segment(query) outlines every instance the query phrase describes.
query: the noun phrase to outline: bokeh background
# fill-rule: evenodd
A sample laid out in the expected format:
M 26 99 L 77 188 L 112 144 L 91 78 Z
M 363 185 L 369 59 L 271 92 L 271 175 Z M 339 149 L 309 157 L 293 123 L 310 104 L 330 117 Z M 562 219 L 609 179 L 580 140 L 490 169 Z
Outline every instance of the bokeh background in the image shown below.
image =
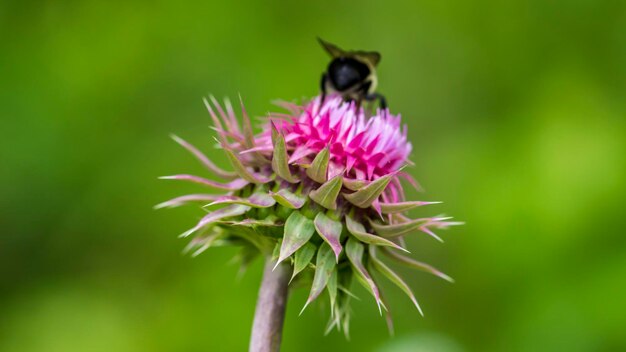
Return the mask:
M 242 95 L 249 112 L 260 117 L 277 108 L 270 101 L 299 99 L 317 94 L 319 76 L 329 59 L 314 40 L 317 35 L 347 48 L 376 49 L 384 55 L 379 69 L 380 91 L 387 95 L 393 112 L 400 112 L 409 127 L 416 165 L 410 171 L 427 190 L 418 199 L 445 201 L 423 212 L 452 214 L 467 225 L 444 232 L 445 245 L 416 234 L 410 244 L 414 256 L 432 263 L 457 279 L 453 285 L 424 274 L 403 271 L 426 312 L 423 319 L 395 286 L 384 284 L 396 319 L 396 338 L 390 338 L 371 298 L 359 286 L 350 342 L 337 332 L 322 336 L 328 312 L 317 305 L 298 318 L 308 290 L 302 288 L 291 295 L 284 334 L 284 351 L 626 351 L 626 218 L 624 211 L 626 168 L 626 2 L 590 0 L 534 1 L 246 1 L 1 1 L 0 6 L 0 351 L 246 351 L 262 264 L 258 261 L 238 280 L 236 266 L 229 264 L 235 249 L 213 249 L 194 259 L 180 254 L 186 242 L 176 237 L 203 213 L 194 207 L 155 211 L 152 205 L 197 187 L 156 179 L 161 175 L 204 171 L 190 155 L 167 137 L 174 132 L 210 152 L 214 143 L 201 97 L 211 93 L 219 97 Z M 210 155 L 225 166 L 218 152 Z

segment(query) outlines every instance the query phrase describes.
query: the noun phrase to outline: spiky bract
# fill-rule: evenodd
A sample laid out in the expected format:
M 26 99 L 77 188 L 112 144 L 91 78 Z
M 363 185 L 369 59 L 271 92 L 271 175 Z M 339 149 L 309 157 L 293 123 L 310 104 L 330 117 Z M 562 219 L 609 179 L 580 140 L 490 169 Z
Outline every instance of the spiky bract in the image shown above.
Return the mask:
M 420 231 L 438 239 L 433 230 L 457 224 L 441 217 L 410 219 L 405 215 L 408 210 L 436 202 L 406 201 L 400 179 L 405 180 L 417 187 L 415 181 L 401 169 L 409 163 L 410 144 L 407 140 L 406 126 L 401 127 L 400 118 L 384 110 L 370 117 L 352 103 L 345 103 L 338 97 L 330 97 L 320 108 L 319 97 L 304 106 L 287 103 L 281 104 L 289 113 L 270 115 L 261 134 L 255 135 L 242 103 L 242 120 L 240 124 L 229 101 L 222 106 L 212 97 L 205 104 L 213 120 L 219 148 L 223 150 L 234 171 L 226 171 L 218 167 L 196 148 L 178 137 L 173 138 L 191 152 L 215 175 L 226 181 L 222 183 L 192 175 L 176 175 L 163 178 L 187 180 L 215 189 L 226 191 L 223 195 L 195 194 L 178 197 L 156 207 L 171 207 L 194 201 L 205 202 L 209 213 L 181 237 L 194 236 L 187 249 L 197 255 L 210 247 L 226 245 L 242 246 L 240 257 L 243 268 L 260 253 L 270 257 L 278 264 L 284 262 L 292 265 L 294 278 L 311 278 L 311 289 L 305 307 L 326 290 L 330 299 L 331 315 L 328 330 L 335 327 L 348 333 L 350 309 L 350 286 L 353 279 L 363 284 L 373 296 L 380 310 L 388 311 L 372 272 L 379 272 L 406 293 L 421 313 L 421 309 L 410 288 L 380 257 L 381 253 L 401 264 L 430 273 L 450 281 L 449 277 L 429 265 L 416 261 L 400 252 L 408 252 L 402 245 L 404 236 Z

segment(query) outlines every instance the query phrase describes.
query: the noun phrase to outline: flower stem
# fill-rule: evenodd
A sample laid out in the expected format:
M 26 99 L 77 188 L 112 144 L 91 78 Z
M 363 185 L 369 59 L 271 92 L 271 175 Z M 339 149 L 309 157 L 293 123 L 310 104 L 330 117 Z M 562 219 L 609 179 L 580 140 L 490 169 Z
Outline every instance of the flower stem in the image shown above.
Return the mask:
M 265 263 L 263 277 L 258 297 L 252 331 L 249 350 L 251 352 L 279 352 L 281 340 L 286 307 L 288 290 L 288 284 L 291 273 L 291 267 L 285 264 L 280 264 L 275 269 L 271 259 L 268 257 Z

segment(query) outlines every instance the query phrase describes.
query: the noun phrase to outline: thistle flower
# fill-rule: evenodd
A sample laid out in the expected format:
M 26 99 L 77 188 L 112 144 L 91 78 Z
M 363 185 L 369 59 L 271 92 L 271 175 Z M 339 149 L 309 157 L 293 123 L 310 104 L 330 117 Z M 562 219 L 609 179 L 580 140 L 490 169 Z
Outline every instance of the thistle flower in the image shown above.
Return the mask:
M 178 206 L 190 202 L 205 202 L 208 214 L 180 237 L 195 235 L 186 249 L 196 255 L 211 247 L 237 245 L 243 247 L 239 257 L 243 268 L 260 253 L 268 256 L 278 265 L 283 262 L 292 267 L 291 280 L 312 277 L 310 293 L 303 309 L 326 290 L 330 301 L 330 318 L 327 332 L 335 327 L 348 333 L 350 312 L 351 282 L 355 279 L 371 293 L 381 313 L 388 308 L 372 272 L 378 272 L 405 292 L 421 314 L 421 309 L 411 289 L 381 258 L 381 254 L 398 263 L 433 274 L 449 282 L 453 279 L 429 265 L 405 256 L 404 237 L 418 231 L 442 241 L 433 231 L 458 224 L 443 217 L 410 219 L 405 215 L 408 210 L 437 202 L 406 201 L 401 179 L 418 188 L 417 184 L 402 168 L 410 163 L 408 157 L 412 149 L 400 117 L 383 110 L 370 117 L 353 103 L 347 103 L 338 97 L 329 97 L 321 107 L 318 97 L 303 106 L 282 102 L 288 113 L 269 115 L 262 133 L 255 135 L 243 104 L 241 108 L 243 117 L 241 126 L 230 102 L 226 101 L 223 107 L 211 96 L 211 103 L 204 101 L 214 123 L 218 143 L 235 171 L 226 171 L 218 167 L 196 148 L 178 137 L 172 137 L 192 153 L 215 175 L 226 181 L 222 183 L 192 175 L 175 175 L 161 178 L 191 181 L 211 188 L 226 191 L 224 195 L 204 194 L 185 195 L 160 204 L 157 208 Z

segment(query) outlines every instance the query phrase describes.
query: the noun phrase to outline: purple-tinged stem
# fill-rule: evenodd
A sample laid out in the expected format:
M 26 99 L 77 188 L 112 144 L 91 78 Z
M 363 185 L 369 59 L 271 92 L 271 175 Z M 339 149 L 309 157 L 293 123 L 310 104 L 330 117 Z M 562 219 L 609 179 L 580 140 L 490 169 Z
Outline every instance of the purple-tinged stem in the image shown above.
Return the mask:
M 288 294 L 288 285 L 291 274 L 291 267 L 286 264 L 280 264 L 274 270 L 274 265 L 270 258 L 266 258 L 263 276 L 256 307 L 249 350 L 251 352 L 279 352 L 281 340 Z

